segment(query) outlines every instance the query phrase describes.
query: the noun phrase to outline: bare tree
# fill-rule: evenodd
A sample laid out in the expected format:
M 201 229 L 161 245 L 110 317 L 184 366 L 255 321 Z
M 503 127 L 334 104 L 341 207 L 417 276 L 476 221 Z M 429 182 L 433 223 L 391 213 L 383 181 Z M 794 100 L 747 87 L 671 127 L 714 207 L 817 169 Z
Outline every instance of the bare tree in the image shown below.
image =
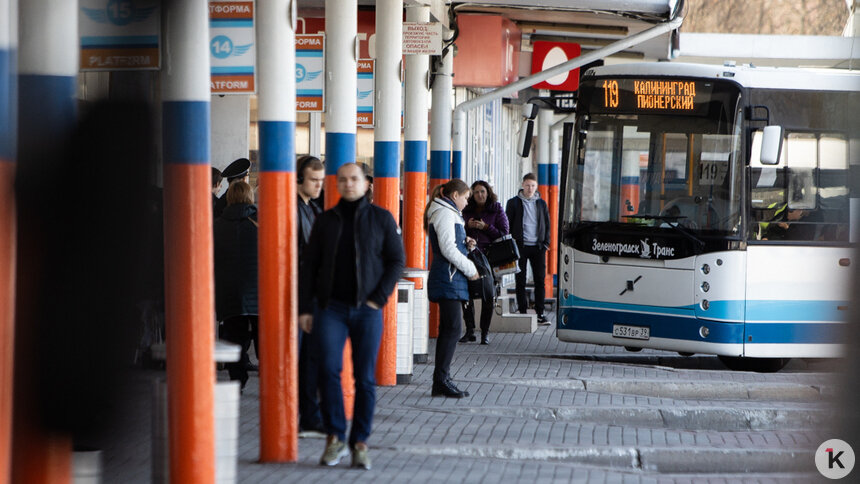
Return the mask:
M 844 0 L 687 0 L 687 7 L 682 31 L 693 32 L 762 34 L 799 35 L 840 35 L 847 21 L 848 11 Z

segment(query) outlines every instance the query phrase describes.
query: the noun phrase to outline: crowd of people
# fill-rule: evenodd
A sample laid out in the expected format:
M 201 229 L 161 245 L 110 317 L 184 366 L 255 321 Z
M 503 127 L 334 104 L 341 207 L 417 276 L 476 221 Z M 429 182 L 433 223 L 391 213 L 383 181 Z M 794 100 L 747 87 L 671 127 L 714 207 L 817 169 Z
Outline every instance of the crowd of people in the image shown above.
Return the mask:
M 327 439 L 320 465 L 334 466 L 351 453 L 353 467 L 371 469 L 367 443 L 371 431 L 376 400 L 376 363 L 382 336 L 382 311 L 405 267 L 405 254 L 397 223 L 388 211 L 371 203 L 371 179 L 359 164 L 347 163 L 337 170 L 338 203 L 327 211 L 321 207 L 325 165 L 317 158 L 305 155 L 297 160 L 297 213 L 299 276 L 299 436 L 322 435 Z M 521 253 L 516 281 L 518 311 L 526 313 L 526 263 L 530 264 L 534 275 L 535 307 L 541 325 L 546 323 L 543 300 L 546 250 L 549 244 L 549 217 L 546 203 L 539 196 L 535 175 L 526 174 L 519 194 L 508 201 L 504 211 L 489 183 L 480 179 L 470 186 L 456 178 L 434 188 L 423 217 L 432 255 L 427 284 L 428 298 L 439 306 L 439 323 L 431 395 L 460 399 L 471 395 L 453 382 L 450 369 L 457 343 L 476 342 L 474 301 L 470 298 L 469 281 L 479 279 L 479 270 L 468 256 L 472 249 L 486 253 L 493 242 L 510 233 Z M 216 310 L 220 338 L 241 346 L 241 360 L 225 365 L 231 380 L 238 380 L 243 390 L 255 366 L 247 356 L 252 342 L 256 345 L 258 321 L 257 210 L 248 177 L 250 161 L 241 157 L 222 171 L 212 168 Z M 351 342 L 355 392 L 352 426 L 348 435 L 341 381 L 344 347 L 348 337 Z M 498 281 L 495 292 L 481 296 L 480 344 L 490 345 L 489 333 Z M 216 195 L 224 177 L 229 187 L 221 198 Z M 467 330 L 461 336 L 463 321 Z

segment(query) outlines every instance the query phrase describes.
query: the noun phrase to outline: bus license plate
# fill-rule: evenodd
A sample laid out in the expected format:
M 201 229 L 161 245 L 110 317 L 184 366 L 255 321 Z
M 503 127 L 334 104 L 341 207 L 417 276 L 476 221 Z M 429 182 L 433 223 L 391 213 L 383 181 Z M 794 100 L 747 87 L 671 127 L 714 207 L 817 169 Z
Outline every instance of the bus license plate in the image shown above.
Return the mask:
M 614 324 L 613 327 L 613 337 L 646 340 L 650 339 L 650 327 L 644 327 L 624 325 Z

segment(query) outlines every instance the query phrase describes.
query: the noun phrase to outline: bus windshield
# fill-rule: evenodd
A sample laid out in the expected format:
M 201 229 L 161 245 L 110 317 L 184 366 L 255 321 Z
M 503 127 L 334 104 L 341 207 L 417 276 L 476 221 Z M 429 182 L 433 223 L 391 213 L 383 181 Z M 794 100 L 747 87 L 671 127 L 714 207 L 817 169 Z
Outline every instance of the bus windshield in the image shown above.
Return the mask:
M 564 221 L 573 225 L 584 222 L 622 224 L 626 226 L 651 227 L 669 232 L 681 227 L 685 232 L 700 235 L 737 235 L 740 226 L 741 166 L 741 137 L 738 90 L 713 86 L 696 86 L 698 97 L 675 96 L 676 100 L 655 98 L 626 101 L 632 93 L 624 93 L 625 82 L 620 83 L 621 91 L 614 94 L 600 87 L 605 81 L 599 80 L 583 91 L 587 111 L 580 115 L 577 124 L 579 143 L 568 171 L 567 187 L 570 191 Z M 668 109 L 660 111 L 661 101 Z M 617 113 L 606 107 L 619 108 Z M 673 81 L 660 81 L 666 86 Z

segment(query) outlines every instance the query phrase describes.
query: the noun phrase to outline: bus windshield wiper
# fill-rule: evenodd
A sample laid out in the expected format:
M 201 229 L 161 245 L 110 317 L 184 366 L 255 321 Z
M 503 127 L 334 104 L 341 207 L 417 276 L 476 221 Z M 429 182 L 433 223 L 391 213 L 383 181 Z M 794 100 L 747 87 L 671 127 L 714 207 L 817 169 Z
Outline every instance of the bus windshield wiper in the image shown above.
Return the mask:
M 678 223 L 679 220 L 688 217 L 681 215 L 676 215 L 672 216 L 666 215 L 640 214 L 635 214 L 633 215 L 626 215 L 621 217 L 626 218 L 640 218 L 645 219 L 658 220 L 667 222 L 667 225 L 674 229 L 693 242 L 698 246 L 697 254 L 701 252 L 705 245 L 705 242 L 698 238 Z
M 673 216 L 667 215 L 643 214 L 634 214 L 630 215 L 623 215 L 622 218 L 638 218 L 651 220 L 672 221 L 676 221 L 683 218 L 686 218 L 686 216 L 680 215 Z

